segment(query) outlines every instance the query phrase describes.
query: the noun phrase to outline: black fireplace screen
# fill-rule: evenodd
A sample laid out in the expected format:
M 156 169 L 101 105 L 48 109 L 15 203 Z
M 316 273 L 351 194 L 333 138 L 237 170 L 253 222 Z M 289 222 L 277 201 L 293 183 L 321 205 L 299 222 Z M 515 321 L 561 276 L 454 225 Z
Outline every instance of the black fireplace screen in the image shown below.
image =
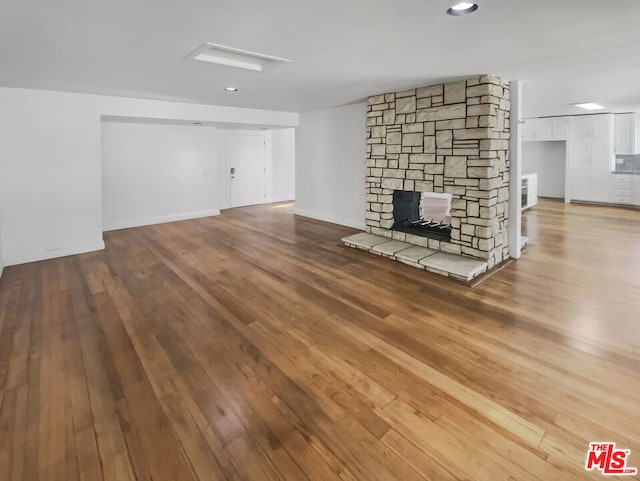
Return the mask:
M 429 219 L 424 217 L 423 212 L 429 212 L 429 208 L 423 208 L 420 202 L 428 202 L 428 198 L 424 198 L 421 192 L 405 191 L 395 190 L 393 196 L 393 205 L 394 223 L 392 229 L 397 231 L 435 239 L 449 241 L 451 237 L 451 224 L 442 218 L 436 219 Z

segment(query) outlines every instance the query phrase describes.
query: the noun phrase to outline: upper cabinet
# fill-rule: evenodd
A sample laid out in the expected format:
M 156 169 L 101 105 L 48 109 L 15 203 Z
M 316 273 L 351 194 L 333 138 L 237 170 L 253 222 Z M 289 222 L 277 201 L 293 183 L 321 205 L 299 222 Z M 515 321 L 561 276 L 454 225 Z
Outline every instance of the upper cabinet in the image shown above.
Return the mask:
M 640 137 L 639 139 L 640 128 L 639 115 L 636 113 L 628 113 L 624 114 L 615 114 L 615 151 L 616 155 L 633 155 L 640 154 Z
M 599 114 L 597 115 L 586 115 L 573 117 L 573 138 L 579 138 L 611 137 L 613 135 L 614 123 L 614 114 Z
M 570 131 L 570 117 L 555 117 L 551 119 L 552 123 L 552 140 L 565 140 L 569 139 Z
M 551 119 L 547 118 L 534 118 L 530 119 L 526 119 L 522 127 L 523 140 L 528 141 L 545 140 L 551 137 L 552 131 Z
M 569 136 L 570 117 L 550 117 L 548 118 L 537 118 L 525 119 L 521 129 L 522 135 L 522 140 L 527 141 L 567 140 Z

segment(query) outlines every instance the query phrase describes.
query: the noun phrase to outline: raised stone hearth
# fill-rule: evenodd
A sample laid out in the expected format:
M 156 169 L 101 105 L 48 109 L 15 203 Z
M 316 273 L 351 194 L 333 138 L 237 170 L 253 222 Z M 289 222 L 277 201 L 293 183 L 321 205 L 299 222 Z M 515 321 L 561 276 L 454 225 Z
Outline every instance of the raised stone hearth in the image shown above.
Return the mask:
M 367 119 L 366 230 L 372 234 L 450 254 L 469 256 L 483 261 L 490 269 L 508 257 L 507 229 L 508 225 L 509 141 L 510 93 L 508 83 L 494 76 L 484 75 L 465 80 L 369 97 Z M 394 219 L 394 195 L 399 191 L 444 194 L 451 194 L 450 235 L 438 238 L 426 238 L 398 230 L 398 219 Z M 390 244 L 386 249 L 396 248 L 399 244 Z
M 450 254 L 427 248 L 414 245 L 403 241 L 391 240 L 386 237 L 365 233 L 359 233 L 342 239 L 343 243 L 347 246 L 367 251 L 385 257 L 402 262 L 411 266 L 463 281 L 468 282 L 488 270 L 488 262 L 460 255 Z

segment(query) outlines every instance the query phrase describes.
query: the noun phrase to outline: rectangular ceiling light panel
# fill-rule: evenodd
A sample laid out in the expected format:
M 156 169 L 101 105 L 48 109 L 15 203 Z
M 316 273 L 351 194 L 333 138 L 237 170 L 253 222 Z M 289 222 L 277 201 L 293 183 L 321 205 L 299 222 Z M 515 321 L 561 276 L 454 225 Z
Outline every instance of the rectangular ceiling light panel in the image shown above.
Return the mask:
M 291 62 L 291 60 L 239 49 L 231 47 L 209 43 L 205 43 L 187 57 L 193 60 L 200 61 L 226 66 L 261 72 L 271 64 L 282 62 Z
M 587 110 L 601 110 L 606 108 L 596 103 L 590 102 L 587 103 L 585 103 L 573 104 L 573 106 Z

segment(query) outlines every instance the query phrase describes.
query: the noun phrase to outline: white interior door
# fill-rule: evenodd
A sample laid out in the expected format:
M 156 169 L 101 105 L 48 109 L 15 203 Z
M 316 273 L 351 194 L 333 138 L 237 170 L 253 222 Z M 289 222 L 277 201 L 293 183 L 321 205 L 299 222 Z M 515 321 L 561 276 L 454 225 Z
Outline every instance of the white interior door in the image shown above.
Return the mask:
M 266 198 L 265 175 L 265 136 L 261 134 L 234 134 L 227 135 L 227 148 L 230 201 L 230 206 L 234 207 L 264 203 Z

